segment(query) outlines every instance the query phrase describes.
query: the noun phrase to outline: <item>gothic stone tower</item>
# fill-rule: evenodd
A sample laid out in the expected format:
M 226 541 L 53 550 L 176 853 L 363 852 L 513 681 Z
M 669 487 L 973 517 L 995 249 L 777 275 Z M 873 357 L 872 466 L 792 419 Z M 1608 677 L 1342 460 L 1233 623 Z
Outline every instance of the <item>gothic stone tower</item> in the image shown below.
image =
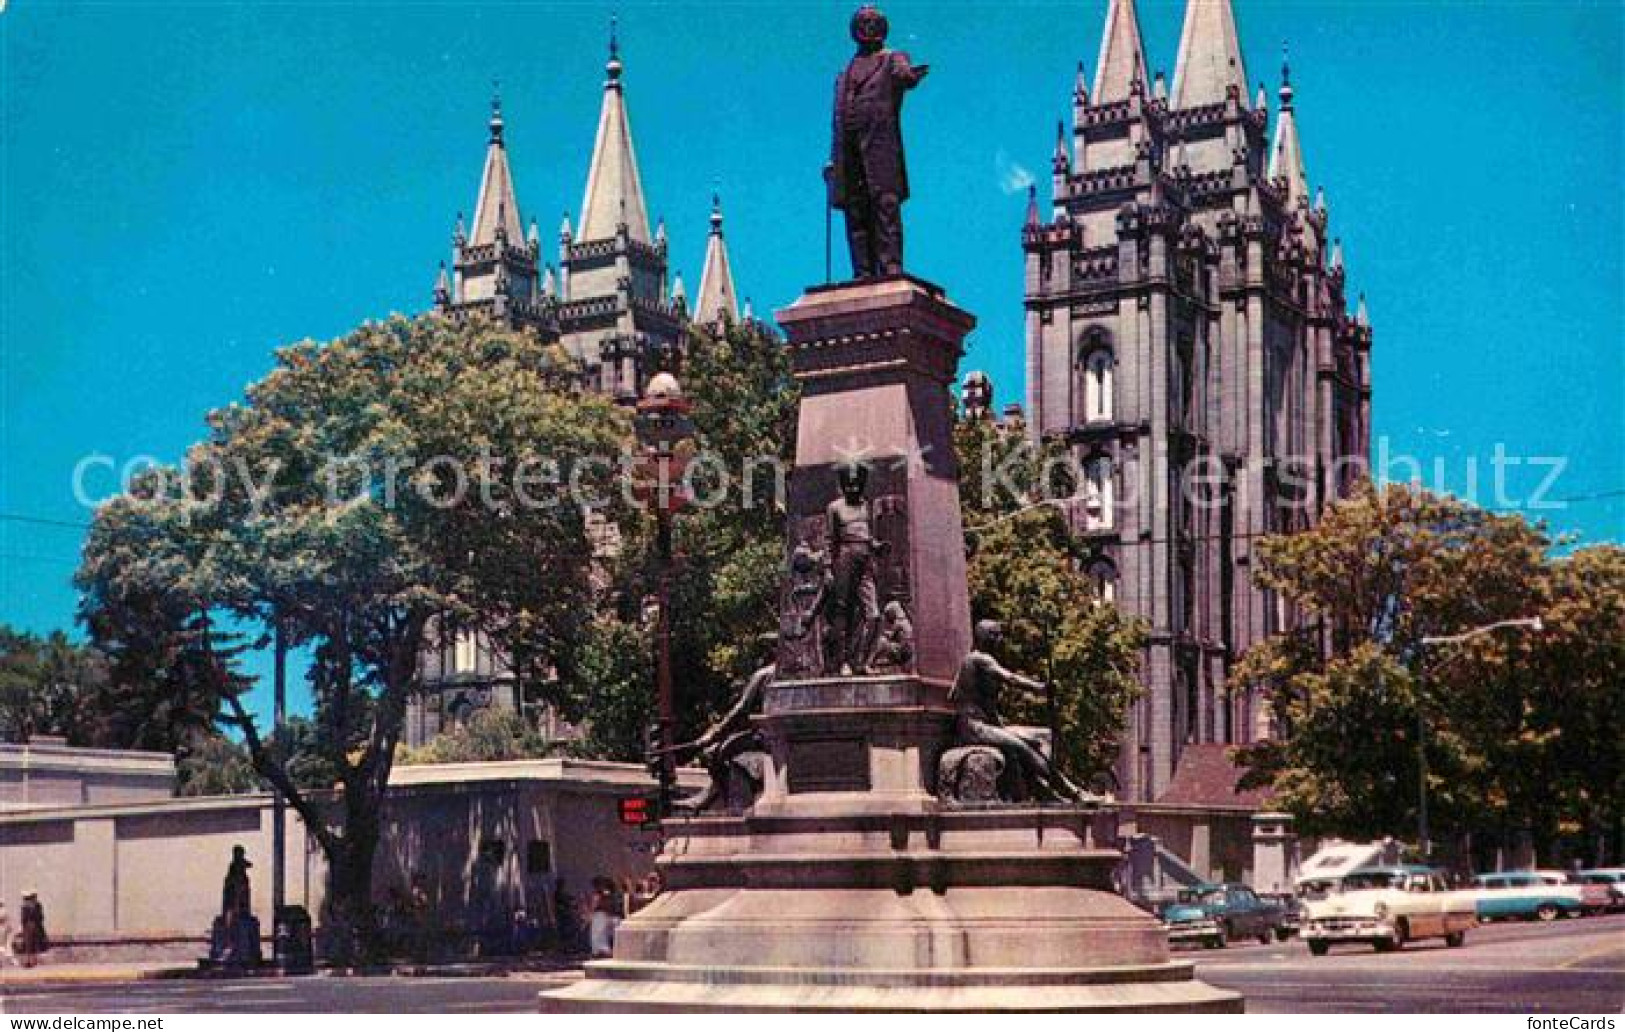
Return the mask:
M 1341 249 L 1329 239 L 1325 199 L 1310 196 L 1294 113 L 1294 94 L 1284 67 L 1273 140 L 1267 143 L 1268 105 L 1262 85 L 1251 101 L 1230 0 L 1188 0 L 1171 94 L 1160 74 L 1148 80 L 1134 0 L 1110 0 L 1091 94 L 1081 63 L 1072 101 L 1072 132 L 1060 127 L 1053 158 L 1053 206 L 1046 220 L 1033 194 L 1023 232 L 1029 432 L 1069 443 L 1086 476 L 1083 501 L 1069 517 L 1092 556 L 1089 567 L 1102 593 L 1146 620 L 1152 633 L 1142 669 L 1147 690 L 1127 728 L 1118 771 L 1124 799 L 1153 802 L 1168 789 L 1187 745 L 1246 742 L 1270 733 L 1268 715 L 1247 686 L 1227 683 L 1230 666 L 1254 642 L 1293 623 L 1297 615 L 1252 583 L 1252 551 L 1258 537 L 1312 526 L 1323 506 L 1347 489 L 1369 450 L 1371 332 L 1363 305 L 1348 316 Z
M 573 230 L 567 213 L 560 230 L 559 249 L 558 315 L 561 338 L 567 350 L 584 363 L 592 386 L 619 401 L 634 402 L 652 371 L 673 358 L 681 342 L 686 313 L 680 299 L 667 295 L 667 242 L 663 222 L 652 236 L 630 126 L 622 80 L 624 68 L 616 38 L 612 32 L 601 113 L 578 225 Z
M 487 152 L 470 235 L 460 213 L 453 235 L 453 274 L 450 278 L 443 263 L 434 290 L 436 309 L 456 316 L 480 311 L 518 327 L 532 327 L 549 339 L 557 337 L 552 299 L 544 294 L 538 275 L 539 241 L 534 221 L 527 236 L 521 231 L 521 215 L 508 158 L 500 100 L 493 98 Z

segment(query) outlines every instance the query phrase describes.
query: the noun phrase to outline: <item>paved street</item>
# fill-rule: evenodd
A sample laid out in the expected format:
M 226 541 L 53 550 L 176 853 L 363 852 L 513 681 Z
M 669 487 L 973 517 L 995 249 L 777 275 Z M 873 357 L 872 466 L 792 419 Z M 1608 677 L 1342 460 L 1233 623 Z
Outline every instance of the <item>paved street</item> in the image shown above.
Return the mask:
M 1625 1005 L 1625 915 L 1621 916 L 1550 924 L 1492 925 L 1470 932 L 1466 948 L 1452 950 L 1428 942 L 1395 954 L 1376 954 L 1364 947 L 1342 947 L 1323 958 L 1311 958 L 1302 943 L 1180 951 L 1180 955 L 1196 961 L 1203 980 L 1246 993 L 1250 1011 L 1460 1011 L 1616 1013 Z M 22 988 L 0 984 L 1 1009 L 14 1013 L 326 1012 L 528 1012 L 534 1008 L 535 993 L 548 983 L 537 978 L 317 978 L 226 982 L 179 981 Z
M 1449 949 L 1434 939 L 1408 947 L 1400 953 L 1378 954 L 1364 945 L 1339 946 L 1322 958 L 1311 957 L 1304 945 L 1295 940 L 1272 946 L 1231 947 L 1223 951 L 1181 950 L 1179 954 L 1197 960 L 1199 976 L 1210 983 L 1244 992 L 1252 1012 L 1365 1011 L 1618 1012 L 1625 1003 L 1625 915 L 1544 924 L 1493 924 L 1470 931 L 1465 948 Z

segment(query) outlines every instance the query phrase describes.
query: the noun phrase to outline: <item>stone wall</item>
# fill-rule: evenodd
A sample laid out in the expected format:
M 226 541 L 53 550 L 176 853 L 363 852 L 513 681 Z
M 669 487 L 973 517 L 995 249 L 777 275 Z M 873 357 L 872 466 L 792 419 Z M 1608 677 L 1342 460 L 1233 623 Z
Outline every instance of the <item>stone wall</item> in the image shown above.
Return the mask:
M 505 922 L 516 907 L 546 907 L 560 884 L 574 901 L 585 899 L 592 876 L 639 879 L 652 869 L 655 835 L 619 824 L 618 798 L 650 790 L 651 784 L 639 766 L 551 760 L 399 768 L 387 809 L 376 869 L 376 894 L 381 902 L 421 877 L 443 925 L 469 931 Z M 233 845 L 243 845 L 250 860 L 254 908 L 269 936 L 272 888 L 272 800 L 267 794 L 89 806 L 44 807 L 0 813 L 0 898 L 15 915 L 23 892 L 36 891 L 46 909 L 48 929 L 60 944 L 143 946 L 195 942 L 200 947 L 220 906 L 221 882 Z M 292 810 L 288 811 L 287 900 L 320 916 L 326 865 L 316 844 Z M 693 789 L 697 775 L 684 772 L 685 788 Z

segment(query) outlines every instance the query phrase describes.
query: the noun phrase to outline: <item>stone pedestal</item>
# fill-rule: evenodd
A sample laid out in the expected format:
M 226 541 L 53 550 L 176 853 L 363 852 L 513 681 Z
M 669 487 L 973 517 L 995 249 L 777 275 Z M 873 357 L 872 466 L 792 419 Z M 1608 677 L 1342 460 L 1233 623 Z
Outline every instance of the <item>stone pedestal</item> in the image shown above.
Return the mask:
M 1293 819 L 1290 814 L 1277 812 L 1263 812 L 1252 815 L 1252 885 L 1260 892 L 1291 892 L 1297 876 L 1297 837 L 1293 829 Z
M 972 319 L 927 283 L 902 278 L 813 289 L 780 314 L 803 391 L 790 503 L 786 624 L 799 629 L 798 600 L 813 596 L 820 568 L 809 557 L 830 552 L 825 509 L 838 495 L 837 466 L 865 461 L 876 536 L 886 543 L 874 572 L 879 605 L 898 604 L 914 627 L 910 647 L 851 674 L 832 669 L 814 633 L 785 640 L 758 723 L 771 755 L 762 794 L 745 815 L 669 821 L 659 865 L 666 891 L 619 927 L 614 958 L 590 963 L 583 981 L 540 997 L 544 1011 L 1239 1011 L 1241 998 L 1194 981 L 1191 963 L 1172 961 L 1160 924 L 1113 892 L 1111 875 L 1119 860 L 1115 811 L 1081 806 L 944 808 L 932 791 L 955 724 L 947 693 L 971 642 L 948 388 Z

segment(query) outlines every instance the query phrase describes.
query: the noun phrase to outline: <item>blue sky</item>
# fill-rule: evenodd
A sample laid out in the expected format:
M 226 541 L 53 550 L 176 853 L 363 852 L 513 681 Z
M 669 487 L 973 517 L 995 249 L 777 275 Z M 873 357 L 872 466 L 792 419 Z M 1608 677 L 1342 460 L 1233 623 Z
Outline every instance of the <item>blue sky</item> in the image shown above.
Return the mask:
M 73 500 L 72 470 L 86 456 L 177 458 L 209 409 L 231 401 L 268 369 L 273 346 L 305 337 L 335 337 L 366 318 L 424 309 L 456 212 L 474 204 L 493 77 L 500 79 L 520 205 L 551 241 L 562 211 L 579 207 L 601 88 L 610 5 L 597 3 L 73 3 L 10 0 L 0 18 L 0 507 L 0 524 L 0 620 L 39 631 L 70 625 L 75 601 L 69 582 L 87 512 Z M 1625 537 L 1625 219 L 1621 191 L 1625 33 L 1619 4 L 1237 2 L 1249 78 L 1277 87 L 1283 39 L 1289 42 L 1309 178 L 1325 186 L 1354 289 L 1367 291 L 1376 329 L 1374 427 L 1393 452 L 1445 463 L 1446 486 L 1463 489 L 1473 457 L 1487 483 L 1493 450 L 1566 460 L 1551 497 L 1606 495 L 1537 514 L 1588 542 Z M 720 185 L 739 288 L 765 314 L 822 277 L 824 224 L 819 169 L 826 153 L 830 80 L 848 53 L 846 3 L 623 3 L 619 4 L 629 106 L 652 216 L 667 217 L 675 265 L 696 288 L 711 190 Z M 915 199 L 906 208 L 911 266 L 981 318 L 965 366 L 989 371 L 1001 403 L 1022 398 L 1020 190 L 1007 191 L 1017 166 L 1046 179 L 1056 119 L 1065 115 L 1077 60 L 1093 69 L 1106 0 L 888 5 L 895 44 L 934 69 L 905 112 Z M 1172 71 L 1183 3 L 1146 0 L 1139 6 L 1151 65 Z M 1514 469 L 1513 493 L 1526 498 L 1546 470 Z

